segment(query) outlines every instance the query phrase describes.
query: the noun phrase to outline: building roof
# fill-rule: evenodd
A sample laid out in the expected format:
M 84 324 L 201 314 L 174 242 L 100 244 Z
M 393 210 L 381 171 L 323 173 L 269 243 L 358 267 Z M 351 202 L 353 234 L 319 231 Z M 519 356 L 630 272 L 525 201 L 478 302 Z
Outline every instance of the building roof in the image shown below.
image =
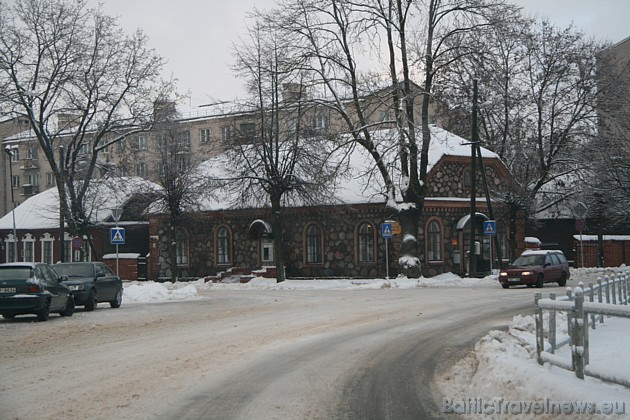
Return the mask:
M 139 192 L 145 192 L 157 187 L 155 184 L 138 177 L 127 177 L 98 180 L 93 181 L 90 197 L 86 202 L 90 219 L 93 224 L 99 224 L 111 218 L 111 209 L 121 207 L 135 194 Z M 51 188 L 31 197 L 26 200 L 15 209 L 15 225 L 18 230 L 27 229 L 31 230 L 40 229 L 53 229 L 59 227 L 59 197 L 57 188 Z M 10 212 L 0 219 L 0 230 L 13 230 L 13 214 Z

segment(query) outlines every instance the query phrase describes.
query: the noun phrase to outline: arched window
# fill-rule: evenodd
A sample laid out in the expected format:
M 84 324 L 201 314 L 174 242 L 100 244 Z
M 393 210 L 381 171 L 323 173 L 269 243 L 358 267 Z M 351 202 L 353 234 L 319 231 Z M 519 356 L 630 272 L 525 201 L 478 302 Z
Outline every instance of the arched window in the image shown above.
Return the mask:
M 316 224 L 312 224 L 307 227 L 306 232 L 306 262 L 309 264 L 319 264 L 323 262 L 322 239 L 321 230 Z
M 176 248 L 177 266 L 189 266 L 189 252 L 188 235 L 184 232 L 179 232 L 176 236 Z
M 427 231 L 428 235 L 427 248 L 427 261 L 432 262 L 438 261 L 442 261 L 442 234 L 441 227 L 440 223 L 436 220 L 431 220 L 428 225 Z
M 217 263 L 225 265 L 231 263 L 231 240 L 230 233 L 227 227 L 222 227 L 218 228 L 217 235 L 216 243 L 217 255 Z
M 358 230 L 358 256 L 359 262 L 375 262 L 374 232 L 374 228 L 372 224 L 366 222 L 360 224 Z

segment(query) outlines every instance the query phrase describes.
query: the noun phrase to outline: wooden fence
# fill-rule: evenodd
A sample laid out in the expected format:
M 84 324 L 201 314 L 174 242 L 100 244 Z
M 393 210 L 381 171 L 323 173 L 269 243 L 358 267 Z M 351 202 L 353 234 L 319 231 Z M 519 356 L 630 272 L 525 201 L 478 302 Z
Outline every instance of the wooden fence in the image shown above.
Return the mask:
M 556 297 L 555 293 L 550 293 L 549 298 L 543 298 L 541 293 L 535 293 L 536 313 L 535 317 L 536 329 L 536 344 L 538 361 L 541 365 L 547 362 L 574 372 L 578 378 L 584 379 L 584 374 L 606 381 L 630 387 L 630 380 L 618 377 L 610 372 L 597 371 L 589 366 L 589 327 L 594 330 L 598 323 L 603 323 L 605 316 L 630 318 L 630 306 L 628 306 L 628 298 L 630 290 L 630 270 L 626 268 L 616 275 L 597 278 L 597 284 L 590 283 L 586 289 L 581 281 L 579 286 L 573 289 L 567 288 L 566 296 Z M 557 342 L 557 331 L 556 313 L 559 311 L 567 313 L 567 322 L 568 338 L 560 343 Z M 571 343 L 571 361 L 554 354 L 556 349 Z M 545 334 L 543 310 L 549 311 L 548 324 L 548 346 L 545 348 Z

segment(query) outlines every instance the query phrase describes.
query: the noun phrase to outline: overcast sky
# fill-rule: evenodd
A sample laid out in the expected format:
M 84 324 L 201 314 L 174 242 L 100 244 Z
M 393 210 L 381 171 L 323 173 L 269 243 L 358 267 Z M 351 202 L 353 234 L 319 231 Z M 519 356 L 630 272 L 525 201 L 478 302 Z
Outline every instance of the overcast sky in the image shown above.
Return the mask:
M 190 104 L 194 106 L 219 100 L 231 100 L 243 95 L 242 82 L 234 77 L 230 69 L 233 61 L 231 53 L 232 46 L 244 32 L 246 13 L 256 7 L 263 9 L 272 5 L 274 0 L 102 0 L 106 13 L 119 17 L 121 24 L 130 32 L 140 27 L 150 38 L 151 45 L 162 56 L 168 60 L 167 71 L 177 76 L 179 90 L 192 92 Z M 562 28 L 572 23 L 587 34 L 602 40 L 617 42 L 630 36 L 627 19 L 630 14 L 630 0 L 510 0 L 524 8 L 527 13 L 547 17 Z

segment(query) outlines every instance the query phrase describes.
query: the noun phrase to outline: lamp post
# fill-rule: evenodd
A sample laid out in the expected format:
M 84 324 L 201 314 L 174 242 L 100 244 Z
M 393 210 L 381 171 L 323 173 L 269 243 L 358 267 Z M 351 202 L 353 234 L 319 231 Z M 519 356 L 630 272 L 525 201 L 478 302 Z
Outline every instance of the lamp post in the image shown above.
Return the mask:
M 9 162 L 8 163 L 10 176 L 10 180 L 9 184 L 11 192 L 12 210 L 13 234 L 14 238 L 13 245 L 13 253 L 12 257 L 13 261 L 17 261 L 17 235 L 16 231 L 15 210 L 15 204 L 13 186 L 12 162 L 13 152 L 11 147 L 7 146 L 5 149 L 5 153 L 7 154 Z
M 59 162 L 60 160 L 59 175 L 60 182 L 61 184 L 59 190 L 59 220 L 60 254 L 60 261 L 64 263 L 66 258 L 65 253 L 65 230 L 64 232 L 65 224 L 64 212 L 65 202 L 65 192 L 64 169 L 65 164 L 64 161 L 64 149 L 63 145 L 59 145 Z
M 118 223 L 121 217 L 123 209 L 118 207 L 111 209 L 112 213 L 112 217 L 114 220 L 116 224 L 116 228 L 118 228 Z M 117 242 L 116 245 L 116 275 L 119 276 L 119 246 Z

